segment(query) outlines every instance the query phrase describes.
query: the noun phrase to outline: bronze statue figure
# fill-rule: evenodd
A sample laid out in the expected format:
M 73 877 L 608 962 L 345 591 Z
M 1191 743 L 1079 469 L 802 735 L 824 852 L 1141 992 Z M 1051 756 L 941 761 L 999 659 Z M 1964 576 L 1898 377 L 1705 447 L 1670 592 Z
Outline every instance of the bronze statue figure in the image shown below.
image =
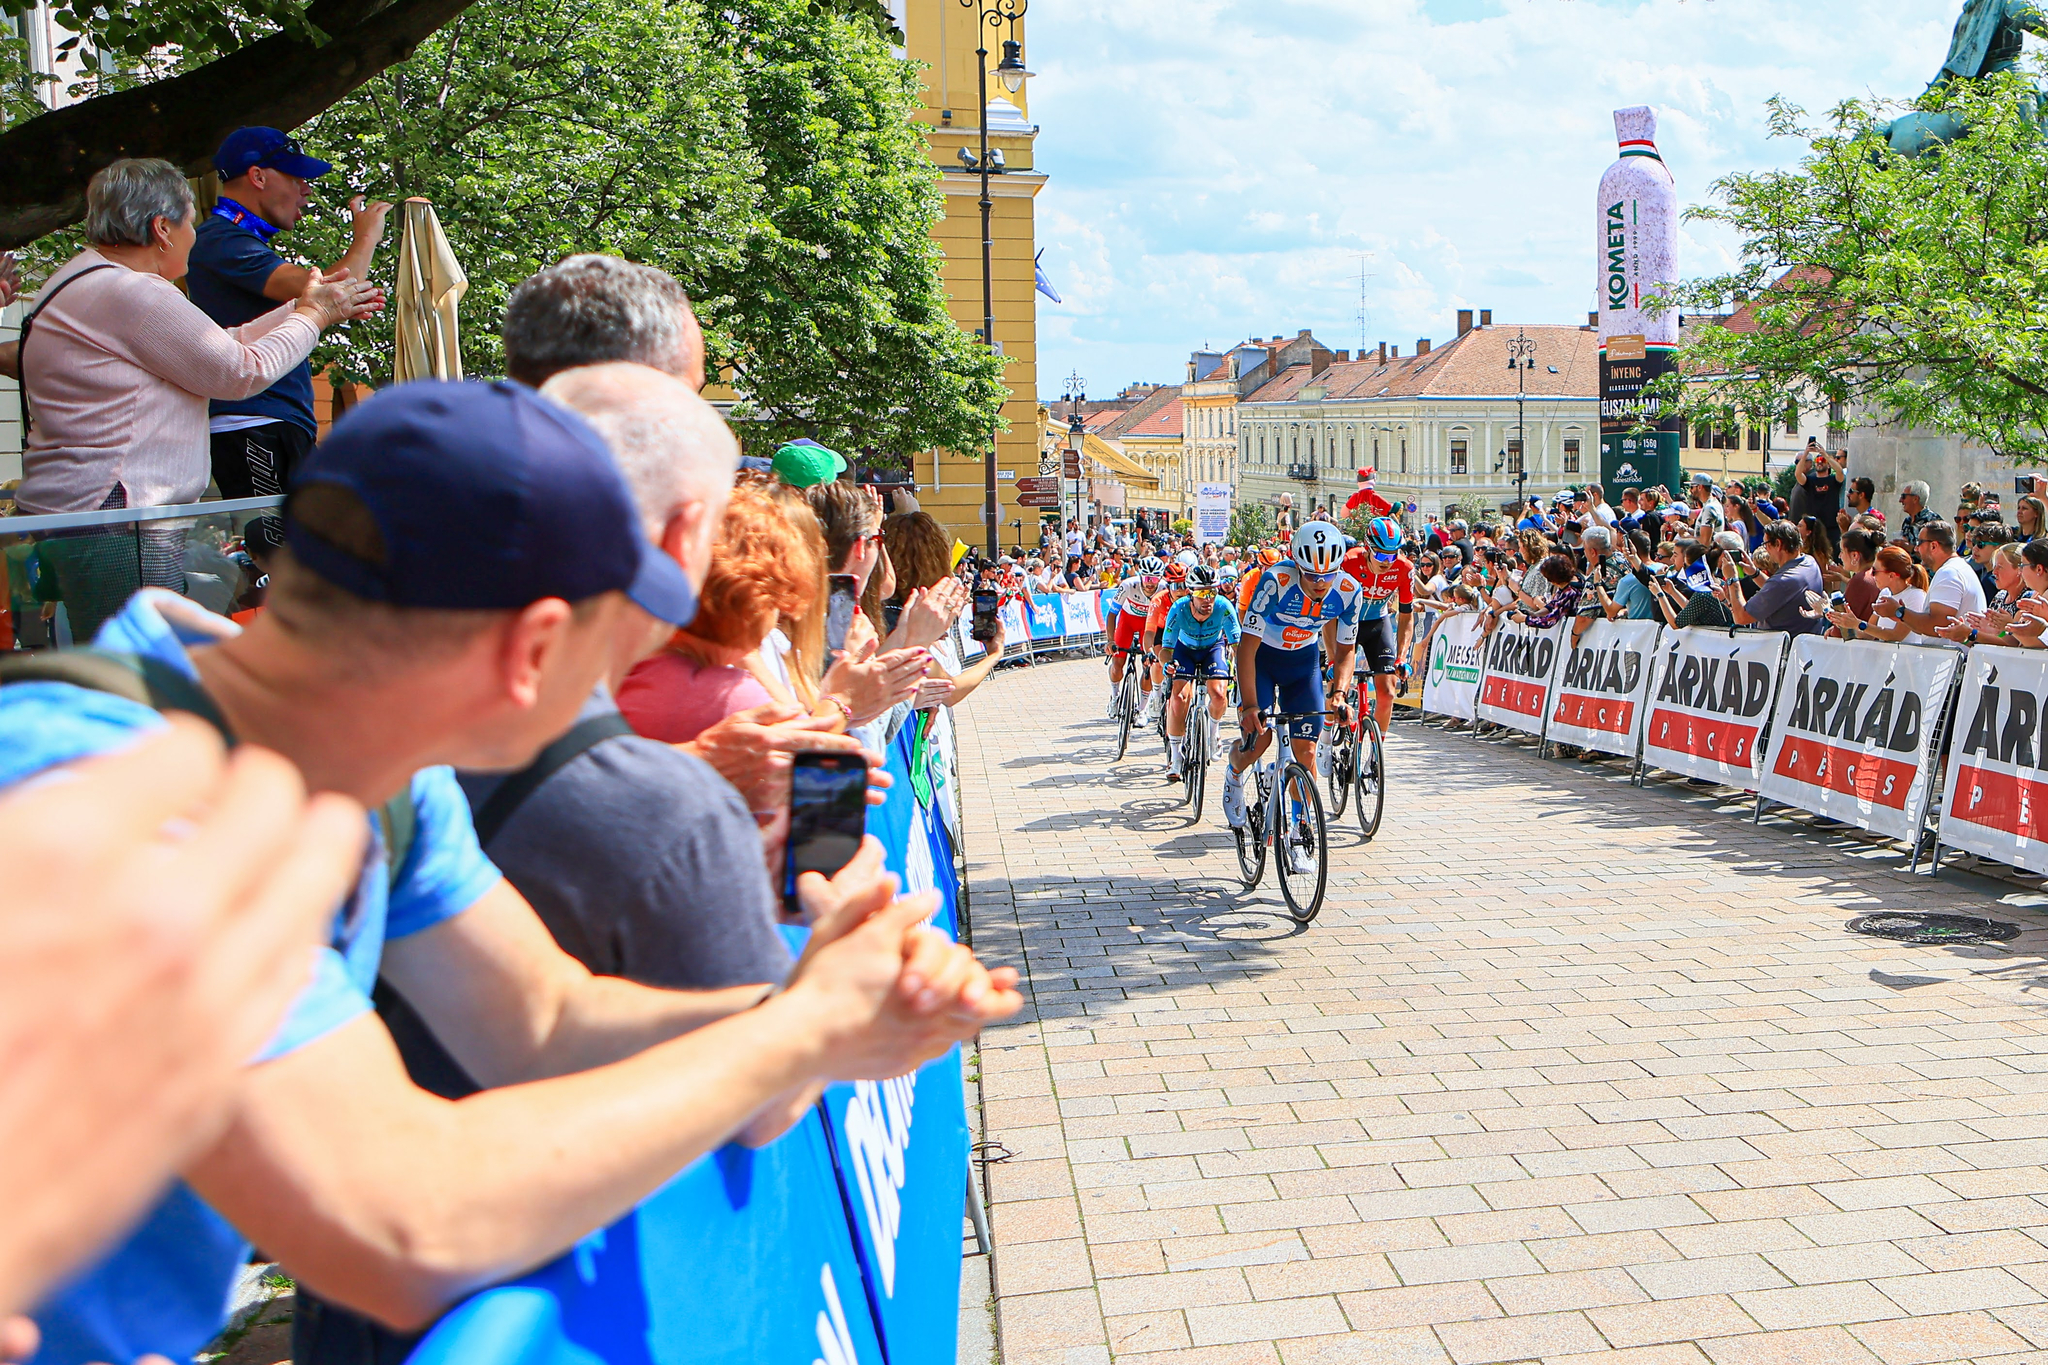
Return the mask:
M 1954 79 L 1974 79 L 2017 68 L 2025 31 L 2048 38 L 2048 15 L 2032 0 L 1966 0 L 1954 28 L 1947 56 L 1928 90 L 1934 90 Z M 1913 156 L 1958 136 L 1963 129 L 1959 121 L 1946 111 L 1915 111 L 1875 128 L 1899 154 Z

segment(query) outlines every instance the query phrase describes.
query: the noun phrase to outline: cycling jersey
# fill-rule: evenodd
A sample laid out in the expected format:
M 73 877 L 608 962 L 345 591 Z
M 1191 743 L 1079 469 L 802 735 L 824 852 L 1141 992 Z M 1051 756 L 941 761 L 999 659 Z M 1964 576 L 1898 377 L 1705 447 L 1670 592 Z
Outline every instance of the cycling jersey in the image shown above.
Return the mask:
M 1363 620 L 1377 619 L 1385 614 L 1390 601 L 1402 610 L 1413 610 L 1413 565 L 1402 555 L 1391 561 L 1380 561 L 1363 547 L 1357 547 L 1345 555 L 1343 569 L 1360 583 L 1364 604 L 1360 615 Z
M 1339 644 L 1355 644 L 1363 604 L 1362 587 L 1350 574 L 1339 571 L 1321 598 L 1311 602 L 1297 567 L 1290 559 L 1265 569 L 1258 578 L 1242 629 L 1269 647 L 1291 651 L 1312 646 L 1320 638 L 1323 627 L 1335 621 Z
M 1144 629 L 1149 634 L 1155 634 L 1163 628 L 1176 599 L 1173 589 L 1166 587 L 1162 587 L 1152 601 L 1145 615 Z
M 1112 601 L 1113 610 L 1144 616 L 1149 609 L 1154 590 L 1146 589 L 1142 575 L 1131 575 L 1117 585 Z
M 1230 645 L 1237 645 L 1242 635 L 1234 607 L 1219 597 L 1214 600 L 1208 619 L 1204 621 L 1194 616 L 1192 596 L 1173 603 L 1161 631 L 1161 644 L 1171 647 L 1184 645 L 1194 648 L 1206 648 L 1220 640 Z

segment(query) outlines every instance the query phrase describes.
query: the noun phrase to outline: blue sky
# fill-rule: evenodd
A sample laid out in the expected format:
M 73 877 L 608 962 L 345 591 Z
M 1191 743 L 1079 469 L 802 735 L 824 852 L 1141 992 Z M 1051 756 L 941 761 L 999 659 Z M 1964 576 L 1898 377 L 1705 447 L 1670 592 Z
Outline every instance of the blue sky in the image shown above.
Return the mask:
M 1798 146 L 1767 137 L 1764 101 L 1780 93 L 1818 114 L 1844 96 L 1916 95 L 1941 63 L 1958 0 L 1312 0 L 1036 0 L 1026 21 L 1037 166 L 1051 177 L 1037 199 L 1038 245 L 1063 304 L 1039 297 L 1039 392 L 1052 397 L 1076 370 L 1096 397 L 1136 380 L 1178 381 L 1191 348 L 1312 328 L 1332 348 L 1357 347 L 1360 261 L 1364 259 L 1369 342 L 1449 338 L 1458 307 L 1492 308 L 1496 322 L 1580 322 L 1592 304 L 1594 187 L 1615 154 L 1611 110 L 1636 103 L 1658 108 L 1660 146 L 1687 203 L 1704 201 L 1716 176 L 1793 162 Z M 1733 263 L 1731 237 L 1690 224 L 1679 248 L 1686 275 L 1713 273 Z

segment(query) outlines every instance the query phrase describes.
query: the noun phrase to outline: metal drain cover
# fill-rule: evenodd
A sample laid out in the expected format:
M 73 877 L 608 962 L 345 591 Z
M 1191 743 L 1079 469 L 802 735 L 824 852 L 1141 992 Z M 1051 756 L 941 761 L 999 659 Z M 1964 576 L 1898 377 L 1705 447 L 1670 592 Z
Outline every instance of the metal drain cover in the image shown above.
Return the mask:
M 1845 926 L 1850 931 L 1882 938 L 1918 944 L 1961 944 L 2010 941 L 2018 937 L 2021 928 L 2015 924 L 1971 916 L 1934 913 L 1879 912 L 1854 918 Z

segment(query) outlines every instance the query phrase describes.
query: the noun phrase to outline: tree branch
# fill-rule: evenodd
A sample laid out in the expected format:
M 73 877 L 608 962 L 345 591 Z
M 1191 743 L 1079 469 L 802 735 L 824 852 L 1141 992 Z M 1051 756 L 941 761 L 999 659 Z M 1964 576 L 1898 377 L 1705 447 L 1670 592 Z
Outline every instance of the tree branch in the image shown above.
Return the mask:
M 0 134 L 0 247 L 18 246 L 82 218 L 86 180 L 99 168 L 120 157 L 163 157 L 197 175 L 205 170 L 220 141 L 236 127 L 253 124 L 293 129 L 410 54 L 421 41 L 462 12 L 473 0 L 396 0 L 379 8 L 372 0 L 325 0 L 309 8 L 307 18 L 331 36 L 323 47 L 276 34 L 179 76 L 95 98 L 41 115 Z

